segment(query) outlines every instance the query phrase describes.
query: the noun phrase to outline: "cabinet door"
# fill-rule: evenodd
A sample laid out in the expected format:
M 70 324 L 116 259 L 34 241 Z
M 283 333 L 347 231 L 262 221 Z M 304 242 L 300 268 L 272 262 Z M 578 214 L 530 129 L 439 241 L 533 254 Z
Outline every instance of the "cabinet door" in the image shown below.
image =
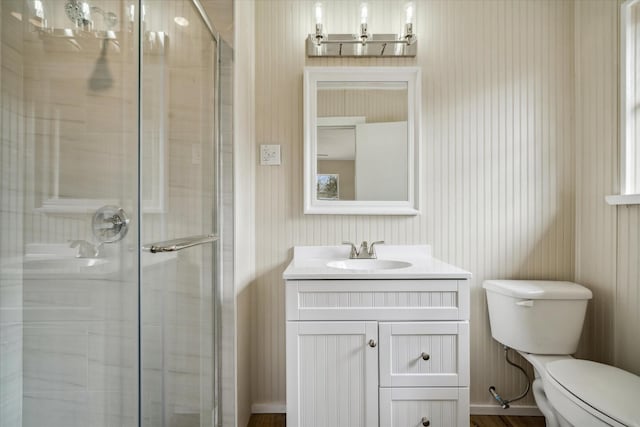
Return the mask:
M 378 427 L 378 367 L 377 322 L 287 322 L 287 427 Z
M 467 322 L 390 322 L 380 324 L 380 383 L 382 387 L 410 387 L 439 386 L 462 387 L 469 386 L 469 339 Z

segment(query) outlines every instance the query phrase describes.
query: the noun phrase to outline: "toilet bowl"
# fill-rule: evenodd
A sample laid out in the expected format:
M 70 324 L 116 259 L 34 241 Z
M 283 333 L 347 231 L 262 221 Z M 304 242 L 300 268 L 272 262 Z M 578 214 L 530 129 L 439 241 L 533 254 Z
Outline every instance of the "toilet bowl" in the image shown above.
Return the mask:
M 500 343 L 516 350 L 531 363 L 535 371 L 533 390 L 536 403 L 545 417 L 547 427 L 633 426 L 640 427 L 640 377 L 614 367 L 590 361 L 575 359 L 570 355 L 576 351 L 583 324 L 587 303 L 593 294 L 586 288 L 573 282 L 508 280 L 486 280 L 482 286 L 486 289 L 492 335 Z

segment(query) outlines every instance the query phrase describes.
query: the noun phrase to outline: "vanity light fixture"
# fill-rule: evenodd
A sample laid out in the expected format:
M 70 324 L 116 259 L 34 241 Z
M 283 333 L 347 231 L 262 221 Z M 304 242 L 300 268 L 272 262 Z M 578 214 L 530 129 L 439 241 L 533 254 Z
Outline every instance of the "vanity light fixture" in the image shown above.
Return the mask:
M 413 0 L 405 3 L 402 15 L 403 19 L 402 31 L 398 34 L 373 34 L 368 31 L 369 20 L 371 11 L 367 3 L 360 3 L 359 8 L 359 29 L 357 33 L 347 34 L 325 34 L 323 22 L 324 16 L 323 4 L 319 2 L 314 3 L 315 25 L 315 32 L 308 35 L 306 43 L 306 52 L 308 57 L 414 57 L 417 53 L 417 39 L 414 26 L 415 6 Z

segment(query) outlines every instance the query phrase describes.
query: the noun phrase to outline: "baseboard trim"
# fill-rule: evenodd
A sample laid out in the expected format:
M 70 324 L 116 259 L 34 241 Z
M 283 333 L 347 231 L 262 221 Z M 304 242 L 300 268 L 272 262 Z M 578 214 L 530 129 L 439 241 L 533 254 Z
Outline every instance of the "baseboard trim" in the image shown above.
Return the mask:
M 520 405 L 512 406 L 508 409 L 503 409 L 499 406 L 495 405 L 472 405 L 470 407 L 470 413 L 473 415 L 501 415 L 524 416 L 543 416 L 537 406 L 531 405 Z
M 520 405 L 512 406 L 508 409 L 503 409 L 499 406 L 495 405 L 472 405 L 470 407 L 470 413 L 474 415 L 501 415 L 524 416 L 544 416 L 535 405 Z M 268 402 L 264 403 L 256 403 L 251 406 L 252 413 L 257 414 L 286 413 L 286 404 L 283 402 Z
M 283 402 L 268 402 L 264 403 L 255 403 L 251 405 L 251 410 L 253 414 L 263 414 L 282 413 L 286 413 L 286 404 Z

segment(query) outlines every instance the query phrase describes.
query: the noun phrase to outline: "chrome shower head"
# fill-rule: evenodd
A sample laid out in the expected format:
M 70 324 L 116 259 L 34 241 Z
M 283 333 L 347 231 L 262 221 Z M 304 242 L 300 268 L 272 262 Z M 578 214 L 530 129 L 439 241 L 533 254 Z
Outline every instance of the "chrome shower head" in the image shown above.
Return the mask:
M 65 12 L 67 16 L 76 26 L 85 27 L 93 24 L 91 17 L 91 13 L 96 13 L 102 16 L 107 28 L 112 29 L 117 25 L 118 21 L 117 15 L 112 12 L 107 12 L 100 8 L 95 6 L 89 6 L 88 2 L 77 0 L 67 0 L 65 7 Z
M 65 12 L 67 16 L 72 22 L 78 26 L 83 27 L 91 24 L 90 16 L 91 12 L 90 8 L 86 2 L 81 2 L 77 0 L 67 0 L 65 7 Z

